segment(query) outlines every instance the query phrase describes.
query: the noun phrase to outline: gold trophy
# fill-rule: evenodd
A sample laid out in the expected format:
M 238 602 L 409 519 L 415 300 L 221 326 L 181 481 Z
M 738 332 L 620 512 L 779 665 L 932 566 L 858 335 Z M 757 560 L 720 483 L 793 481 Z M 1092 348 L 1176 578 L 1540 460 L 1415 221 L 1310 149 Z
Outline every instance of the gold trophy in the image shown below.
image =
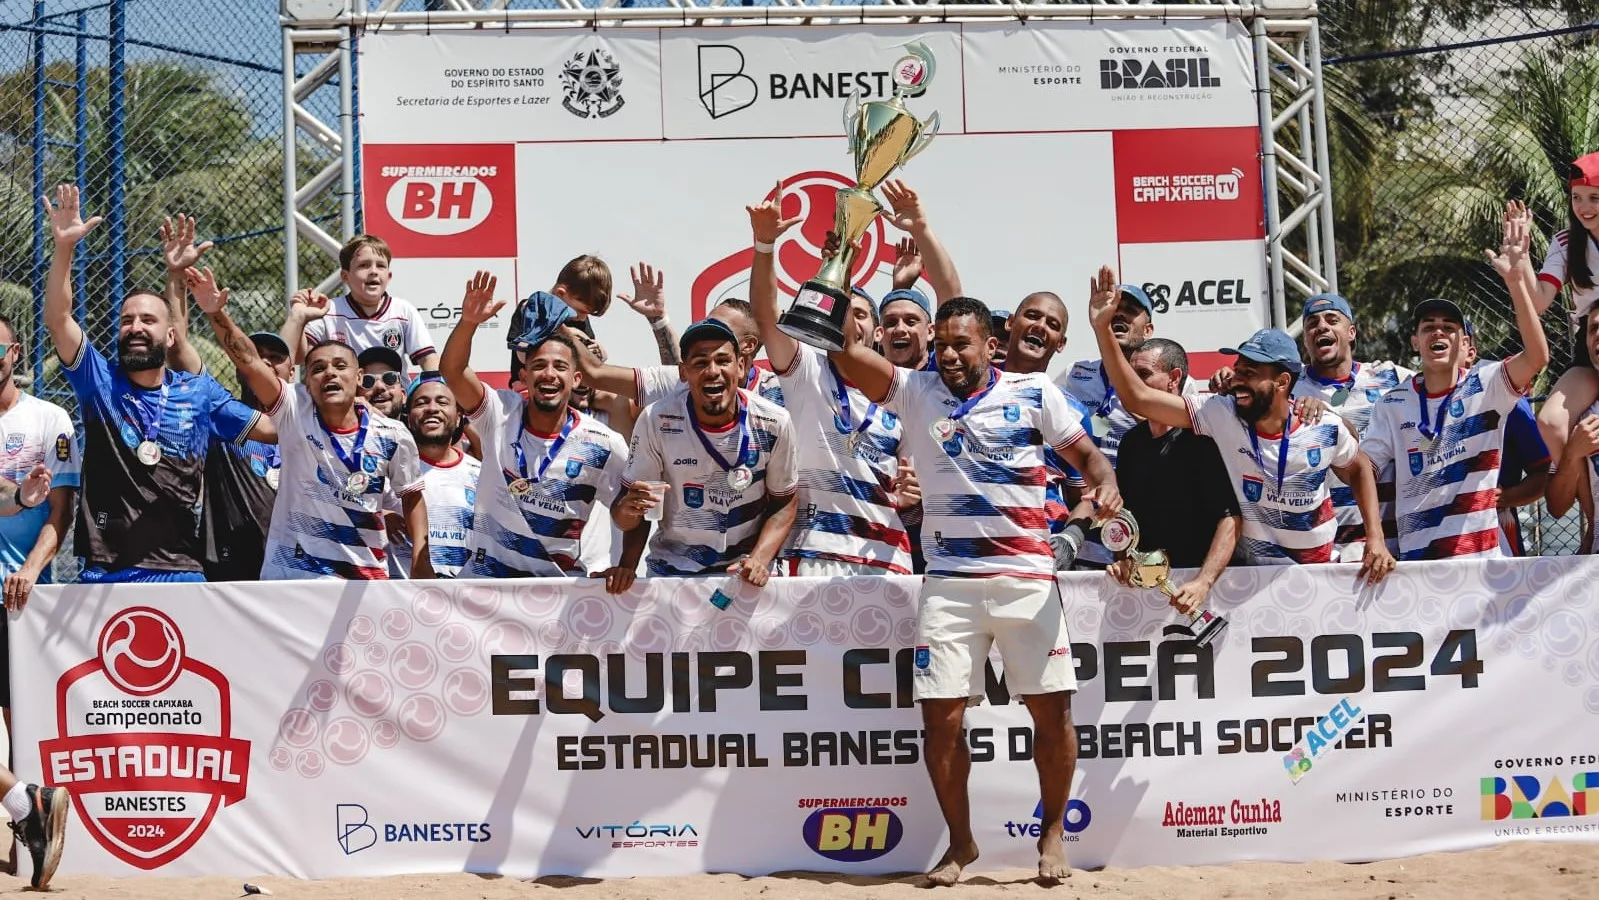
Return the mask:
M 1137 545 L 1140 532 L 1136 520 L 1130 511 L 1125 509 L 1103 526 L 1101 533 L 1101 543 L 1109 550 L 1120 553 L 1124 552 L 1133 565 L 1128 579 L 1135 587 L 1159 589 L 1169 597 L 1175 597 L 1177 590 L 1169 578 L 1171 567 L 1167 553 L 1162 548 L 1146 552 L 1138 552 Z M 1227 626 L 1226 620 L 1207 609 L 1199 609 L 1190 614 L 1190 628 L 1199 646 L 1207 646 L 1215 640 Z
M 908 55 L 896 62 L 893 72 L 894 92 L 890 100 L 861 103 L 858 94 L 850 95 L 843 112 L 844 130 L 855 162 L 856 186 L 837 191 L 834 231 L 840 240 L 839 253 L 824 261 L 816 276 L 802 285 L 788 311 L 779 319 L 778 327 L 794 339 L 832 353 L 843 349 L 843 328 L 850 303 L 850 277 L 861 237 L 884 208 L 872 193 L 893 171 L 926 148 L 938 131 L 940 119 L 936 110 L 926 121 L 918 121 L 905 106 L 905 99 L 923 95 L 934 74 L 935 60 L 931 50 L 919 42 L 907 46 Z

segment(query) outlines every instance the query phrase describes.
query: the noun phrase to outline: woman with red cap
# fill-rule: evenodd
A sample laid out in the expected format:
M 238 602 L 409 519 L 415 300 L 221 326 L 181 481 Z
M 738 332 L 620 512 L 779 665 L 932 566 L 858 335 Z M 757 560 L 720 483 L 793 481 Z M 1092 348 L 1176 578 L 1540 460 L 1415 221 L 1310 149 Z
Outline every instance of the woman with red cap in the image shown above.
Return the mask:
M 1539 415 L 1539 428 L 1555 459 L 1560 459 L 1563 448 L 1574 425 L 1599 399 L 1599 374 L 1595 374 L 1594 348 L 1590 347 L 1586 320 L 1599 300 L 1599 151 L 1576 159 L 1569 174 L 1570 212 L 1568 228 L 1556 233 L 1550 242 L 1544 264 L 1538 275 L 1537 309 L 1541 312 L 1548 308 L 1565 285 L 1570 287 L 1577 340 L 1571 367 L 1558 379 Z

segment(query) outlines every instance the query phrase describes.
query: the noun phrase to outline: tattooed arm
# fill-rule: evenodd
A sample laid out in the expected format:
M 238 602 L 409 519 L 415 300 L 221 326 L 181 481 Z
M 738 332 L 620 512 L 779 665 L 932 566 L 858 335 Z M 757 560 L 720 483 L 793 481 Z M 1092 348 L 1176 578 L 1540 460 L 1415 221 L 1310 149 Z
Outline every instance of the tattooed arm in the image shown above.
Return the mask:
M 284 385 L 270 365 L 261 358 L 253 343 L 229 316 L 225 308 L 230 291 L 218 288 L 215 277 L 208 267 L 202 271 L 191 268 L 184 273 L 189 290 L 204 313 L 223 349 L 237 369 L 241 380 L 246 384 L 265 409 L 271 410 L 277 406 Z

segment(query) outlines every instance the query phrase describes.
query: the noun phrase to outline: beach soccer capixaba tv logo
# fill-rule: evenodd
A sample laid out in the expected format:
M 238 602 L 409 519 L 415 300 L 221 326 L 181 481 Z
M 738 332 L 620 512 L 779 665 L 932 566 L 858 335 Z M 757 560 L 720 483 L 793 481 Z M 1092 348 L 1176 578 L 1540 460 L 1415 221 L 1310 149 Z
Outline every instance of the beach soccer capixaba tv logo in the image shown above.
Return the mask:
M 230 684 L 218 670 L 187 655 L 182 631 L 167 614 L 149 607 L 130 607 L 113 614 L 99 633 L 96 656 L 69 669 L 56 683 L 57 737 L 39 745 L 45 782 L 69 788 L 80 819 L 97 842 L 116 858 L 141 869 L 154 870 L 182 856 L 205 832 L 217 811 L 246 797 L 251 742 L 233 737 Z

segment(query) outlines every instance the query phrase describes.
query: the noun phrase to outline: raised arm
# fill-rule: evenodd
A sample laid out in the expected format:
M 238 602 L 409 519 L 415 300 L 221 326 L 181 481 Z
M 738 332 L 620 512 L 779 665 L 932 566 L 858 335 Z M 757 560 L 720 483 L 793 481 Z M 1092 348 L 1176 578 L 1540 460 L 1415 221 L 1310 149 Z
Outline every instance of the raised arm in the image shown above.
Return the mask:
M 892 207 L 891 223 L 911 237 L 920 253 L 925 276 L 933 290 L 938 304 L 963 294 L 960 278 L 953 262 L 931 229 L 916 192 L 900 181 L 890 181 L 883 184 L 883 192 Z
M 1096 278 L 1090 280 L 1090 315 L 1104 369 L 1124 407 L 1136 416 L 1171 427 L 1193 429 L 1193 421 L 1185 399 L 1181 396 L 1157 390 L 1144 383 L 1136 374 L 1117 343 L 1111 328 L 1118 296 L 1115 272 L 1107 266 L 1102 266 Z
M 675 333 L 666 311 L 664 295 L 664 273 L 641 261 L 637 266 L 630 267 L 629 271 L 633 284 L 633 294 L 617 294 L 618 298 L 643 317 L 650 324 L 662 365 L 675 366 L 681 362 Z
M 569 326 L 565 326 L 565 333 L 572 339 L 577 351 L 577 364 L 584 381 L 594 390 L 605 391 L 634 400 L 639 396 L 636 381 L 636 372 L 634 368 L 611 365 L 600 358 L 588 345 L 590 338 L 582 332 Z
M 1539 298 L 1529 287 L 1536 279 L 1529 256 L 1531 215 L 1520 201 L 1512 201 L 1506 205 L 1503 226 L 1503 237 L 1499 254 L 1487 251 L 1488 259 L 1504 281 L 1510 294 L 1522 343 L 1522 350 L 1505 360 L 1504 367 L 1512 384 L 1525 389 L 1550 362 L 1550 350 L 1537 307 Z
M 460 319 L 448 337 L 440 361 L 440 372 L 461 410 L 477 410 L 485 398 L 485 388 L 469 365 L 473 337 L 480 326 L 491 319 L 505 306 L 507 301 L 494 301 L 497 278 L 485 271 L 478 271 L 467 283 L 462 302 Z
M 1599 417 L 1590 415 L 1579 421 L 1565 445 L 1555 473 L 1550 480 L 1546 497 L 1549 513 L 1557 518 L 1565 515 L 1583 492 L 1588 489 L 1590 474 L 1589 457 L 1599 451 Z
M 331 308 L 331 298 L 312 289 L 306 288 L 298 291 L 292 296 L 289 313 L 280 329 L 279 335 L 291 350 L 296 365 L 302 362 L 305 354 L 304 332 L 311 322 L 323 318 Z
M 56 192 L 56 202 L 53 206 L 46 195 L 40 199 L 51 226 L 54 250 L 45 285 L 44 320 L 61 362 L 71 364 L 77 362 L 84 339 L 82 328 L 73 317 L 72 261 L 76 245 L 103 220 L 98 215 L 86 221 L 81 218 L 79 187 L 72 185 L 59 185 Z
M 270 365 L 260 357 L 253 343 L 229 316 L 225 308 L 230 291 L 219 288 L 213 273 L 208 266 L 205 270 L 185 269 L 185 279 L 189 290 L 214 330 L 223 349 L 238 370 L 242 379 L 265 408 L 271 409 L 277 406 L 284 385 Z
M 841 351 L 828 354 L 845 379 L 855 384 L 872 403 L 882 403 L 887 397 L 896 377 L 895 368 L 888 360 L 857 339 L 854 328 L 844 328 L 845 348 Z
M 750 219 L 754 249 L 750 287 L 750 300 L 756 324 L 773 368 L 780 373 L 790 371 L 799 349 L 799 342 L 776 327 L 779 316 L 779 291 L 774 261 L 775 245 L 780 236 L 800 221 L 802 217 L 782 218 L 783 189 L 779 180 L 773 196 L 759 205 L 745 207 Z
M 166 268 L 165 295 L 172 324 L 176 333 L 176 340 L 168 353 L 168 365 L 175 370 L 196 373 L 203 371 L 204 365 L 202 358 L 188 337 L 189 313 L 184 272 L 197 264 L 203 255 L 214 246 L 213 242 L 195 243 L 196 223 L 193 217 L 179 214 L 175 221 L 169 217 L 164 220 L 159 232 Z

